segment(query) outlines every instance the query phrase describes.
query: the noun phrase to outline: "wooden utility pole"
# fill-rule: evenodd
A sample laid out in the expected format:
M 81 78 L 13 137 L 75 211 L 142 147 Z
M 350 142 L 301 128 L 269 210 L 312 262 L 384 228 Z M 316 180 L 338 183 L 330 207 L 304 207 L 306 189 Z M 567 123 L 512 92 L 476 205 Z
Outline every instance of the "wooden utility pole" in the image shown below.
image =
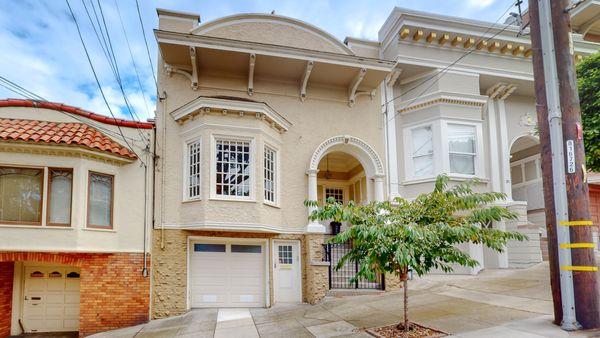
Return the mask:
M 543 67 L 539 21 L 538 0 L 530 0 L 528 8 L 533 56 L 532 54 L 537 117 L 540 142 L 540 149 L 545 212 L 551 288 L 552 294 L 554 314 L 554 323 L 560 325 L 562 321 L 562 304 L 560 286 L 560 278 L 559 274 L 560 270 L 558 254 L 558 245 L 556 233 L 556 223 L 554 199 L 552 160 L 548 119 L 548 110 Z
M 572 245 L 581 244 L 576 248 L 571 249 L 573 267 L 580 267 L 573 270 L 573 279 L 577 320 L 584 329 L 600 328 L 599 296 L 596 272 L 598 269 L 596 265 L 589 207 L 589 191 L 586 179 L 587 175 L 586 169 L 580 106 L 576 74 L 574 66 L 573 45 L 571 34 L 570 14 L 567 9 L 571 6 L 571 0 L 552 0 L 551 7 L 556 60 L 558 75 L 563 126 L 563 137 L 566 145 L 567 165 L 566 184 L 568 199 L 569 221 L 585 221 L 587 225 L 570 226 L 570 236 Z
M 572 3 L 568 0 L 529 0 L 529 13 L 530 17 L 537 107 L 540 133 L 542 165 L 548 229 L 551 279 L 555 309 L 555 321 L 560 321 L 564 329 L 571 330 L 579 328 L 590 329 L 600 327 L 599 297 L 592 237 L 587 185 L 580 111 L 573 57 L 573 47 L 571 38 L 570 15 L 567 10 Z M 556 235 L 554 240 L 549 237 Z M 557 280 L 560 286 L 557 290 Z

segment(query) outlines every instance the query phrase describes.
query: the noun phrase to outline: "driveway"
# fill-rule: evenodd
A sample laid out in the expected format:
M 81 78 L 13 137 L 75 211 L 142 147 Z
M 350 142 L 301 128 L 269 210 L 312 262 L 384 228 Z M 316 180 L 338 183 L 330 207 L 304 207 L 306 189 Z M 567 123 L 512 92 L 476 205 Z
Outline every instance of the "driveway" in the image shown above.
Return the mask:
M 546 337 L 595 336 L 590 332 L 567 333 L 552 324 L 552 308 L 547 263 L 542 263 L 531 268 L 515 270 L 487 270 L 476 276 L 434 275 L 411 281 L 409 287 L 409 317 L 415 322 L 444 331 L 456 337 L 516 337 L 525 338 Z M 328 297 L 316 305 L 301 304 L 289 305 L 278 305 L 268 309 L 197 309 L 180 316 L 152 321 L 143 325 L 97 334 L 92 337 L 284 337 L 371 337 L 361 329 L 395 323 L 402 320 L 402 291 L 354 296 Z

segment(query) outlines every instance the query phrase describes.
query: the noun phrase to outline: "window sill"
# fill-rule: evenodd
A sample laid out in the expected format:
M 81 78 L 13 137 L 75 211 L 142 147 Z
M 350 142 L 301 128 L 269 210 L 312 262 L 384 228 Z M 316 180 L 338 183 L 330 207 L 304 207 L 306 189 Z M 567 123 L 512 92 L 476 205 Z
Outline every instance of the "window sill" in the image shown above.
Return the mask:
M 74 228 L 70 226 L 44 226 L 40 225 L 14 224 L 0 223 L 0 228 L 13 228 L 34 229 L 47 229 L 68 230 L 74 230 Z
M 263 201 L 263 204 L 270 207 L 278 209 L 281 209 L 281 206 L 278 204 L 270 202 Z
M 213 196 L 209 198 L 209 200 L 214 201 L 218 201 L 237 202 L 255 203 L 257 202 L 256 199 L 238 198 L 232 198 L 216 196 Z
M 190 203 L 202 201 L 202 198 L 191 198 L 189 199 L 185 199 L 181 202 L 184 203 Z
M 81 229 L 85 231 L 103 232 L 109 232 L 116 233 L 117 231 L 113 228 L 114 229 L 110 229 L 94 228 L 86 227 Z

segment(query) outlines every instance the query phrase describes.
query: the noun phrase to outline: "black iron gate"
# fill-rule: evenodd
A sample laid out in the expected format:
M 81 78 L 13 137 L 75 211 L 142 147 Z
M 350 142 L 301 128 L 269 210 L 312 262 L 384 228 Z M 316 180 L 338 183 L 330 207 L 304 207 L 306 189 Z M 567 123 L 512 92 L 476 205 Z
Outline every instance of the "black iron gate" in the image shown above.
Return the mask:
M 342 267 L 336 269 L 338 262 L 350 251 L 351 243 L 329 243 L 323 245 L 325 253 L 324 260 L 330 262 L 329 269 L 329 289 L 371 289 L 382 290 L 385 288 L 383 275 L 379 274 L 377 275 L 375 280 L 373 281 L 361 278 L 355 281 L 351 281 L 359 269 L 358 262 L 351 260 L 347 260 Z

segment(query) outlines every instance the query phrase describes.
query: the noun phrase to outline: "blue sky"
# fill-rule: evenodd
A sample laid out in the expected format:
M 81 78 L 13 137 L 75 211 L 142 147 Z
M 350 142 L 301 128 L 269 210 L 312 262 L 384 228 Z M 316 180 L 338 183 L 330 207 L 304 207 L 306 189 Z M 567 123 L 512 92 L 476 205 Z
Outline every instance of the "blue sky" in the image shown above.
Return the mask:
M 74 24 L 64 0 L 3 0 L 0 15 L 0 42 L 3 47 L 0 56 L 0 75 L 49 100 L 77 106 L 102 114 L 109 115 L 108 109 L 104 103 L 86 58 Z M 322 28 L 342 40 L 347 36 L 376 39 L 378 30 L 394 6 L 494 22 L 514 0 L 412 0 L 344 1 L 322 0 L 301 1 L 263 0 L 210 1 L 204 0 L 139 0 L 153 64 L 156 68 L 156 44 L 152 31 L 157 25 L 156 7 L 199 13 L 203 23 L 223 16 L 247 12 L 275 13 L 300 19 Z M 144 119 L 154 115 L 155 88 L 134 0 L 69 0 L 77 18 L 105 94 L 114 113 L 120 117 L 131 118 L 118 85 L 100 46 L 83 6 L 84 1 L 91 12 L 91 2 L 96 6 L 100 2 L 106 21 L 127 98 L 137 115 Z M 120 13 L 137 69 L 136 73 L 119 18 Z M 20 97 L 0 86 L 0 98 Z

